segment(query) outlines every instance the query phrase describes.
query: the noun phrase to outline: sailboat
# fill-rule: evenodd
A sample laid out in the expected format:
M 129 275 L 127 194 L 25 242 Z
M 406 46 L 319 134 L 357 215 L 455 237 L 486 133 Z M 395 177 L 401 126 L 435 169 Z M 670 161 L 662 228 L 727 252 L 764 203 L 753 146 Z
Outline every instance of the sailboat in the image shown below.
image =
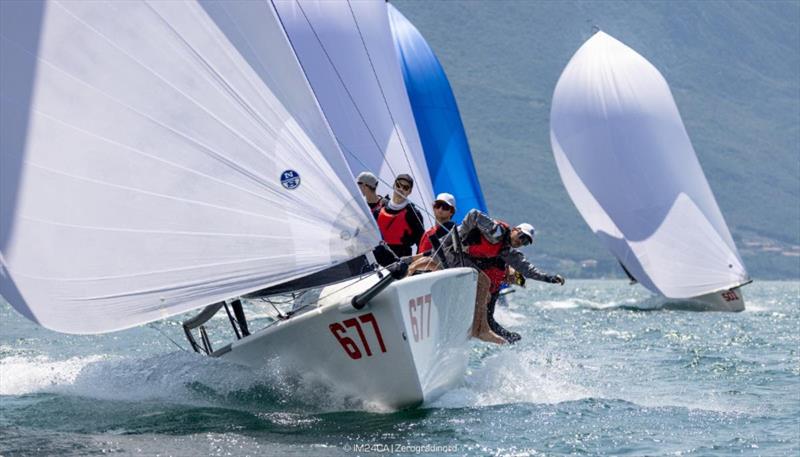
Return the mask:
M 666 299 L 713 310 L 740 311 L 745 307 L 740 287 L 751 281 L 697 158 L 666 80 L 654 66 L 635 51 L 606 33 L 598 31 L 580 47 L 561 74 L 554 92 L 551 113 L 551 145 L 562 181 L 573 202 L 589 226 L 618 260 L 630 278 Z
M 424 208 L 432 201 L 432 185 L 392 42 L 385 1 L 52 2 L 0 2 L 1 107 L 0 168 L 0 293 L 19 313 L 43 327 L 64 333 L 91 334 L 118 331 L 202 308 L 182 325 L 192 348 L 201 353 L 255 367 L 274 364 L 327 382 L 352 398 L 377 407 L 404 408 L 432 400 L 464 378 L 477 277 L 476 271 L 460 267 L 404 279 L 402 262 L 384 270 L 372 270 L 371 252 L 380 242 L 379 230 L 354 182 L 354 174 L 368 169 L 390 184 L 398 172 L 412 173 L 418 183 L 411 199 Z M 307 291 L 292 311 L 265 328 L 251 331 L 247 323 L 243 299 Z M 224 308 L 235 336 L 231 343 L 215 348 L 204 324 Z

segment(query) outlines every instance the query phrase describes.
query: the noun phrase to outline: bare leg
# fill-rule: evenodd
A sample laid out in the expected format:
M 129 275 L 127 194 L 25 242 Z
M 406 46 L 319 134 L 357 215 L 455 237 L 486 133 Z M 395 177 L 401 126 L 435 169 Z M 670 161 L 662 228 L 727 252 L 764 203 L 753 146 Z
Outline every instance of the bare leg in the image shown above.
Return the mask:
M 487 342 L 498 344 L 505 344 L 506 340 L 501 337 L 490 329 L 487 317 L 487 306 L 491 298 L 491 282 L 488 276 L 484 273 L 479 271 L 475 307 L 471 332 L 471 336 Z
M 437 271 L 441 268 L 438 262 L 434 259 L 430 257 L 422 257 L 410 264 L 407 276 L 411 276 L 417 271 Z

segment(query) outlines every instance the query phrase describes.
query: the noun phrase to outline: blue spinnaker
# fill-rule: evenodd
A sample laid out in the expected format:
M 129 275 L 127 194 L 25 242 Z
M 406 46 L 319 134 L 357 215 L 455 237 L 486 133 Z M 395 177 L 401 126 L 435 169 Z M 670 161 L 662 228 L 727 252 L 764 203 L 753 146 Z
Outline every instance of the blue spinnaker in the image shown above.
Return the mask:
M 389 16 L 394 42 L 417 127 L 420 136 L 435 193 L 449 192 L 456 197 L 457 212 L 453 220 L 460 221 L 472 207 L 486 212 L 487 208 L 475 169 L 457 104 L 447 77 L 439 61 L 419 31 L 395 8 L 389 3 Z

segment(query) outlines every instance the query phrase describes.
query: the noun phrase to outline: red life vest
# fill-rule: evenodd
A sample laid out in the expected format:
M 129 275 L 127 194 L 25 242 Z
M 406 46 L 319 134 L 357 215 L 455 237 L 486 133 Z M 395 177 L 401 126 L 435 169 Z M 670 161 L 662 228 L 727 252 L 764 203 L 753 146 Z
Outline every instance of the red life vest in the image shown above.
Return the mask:
M 421 238 L 418 248 L 417 253 L 421 253 L 433 249 L 432 243 L 430 242 L 430 237 L 435 235 L 437 229 L 436 225 L 426 231 Z
M 491 293 L 497 293 L 505 279 L 506 268 L 503 261 L 495 263 L 489 262 L 480 262 L 481 259 L 487 259 L 496 258 L 507 244 L 502 240 L 496 243 L 491 243 L 481 232 L 478 242 L 469 246 L 467 255 L 479 261 L 476 262 L 484 273 L 488 276 L 491 281 Z M 507 223 L 500 221 L 495 221 L 506 230 L 510 227 Z M 487 266 L 483 266 L 480 264 L 486 264 Z
M 388 213 L 386 207 L 382 207 L 378 214 L 377 222 L 384 241 L 390 245 L 402 245 L 404 236 L 410 235 L 412 231 L 407 221 L 406 215 L 408 210 L 407 206 L 395 214 Z
M 505 244 L 502 240 L 496 243 L 491 243 L 482 233 L 480 235 L 478 243 L 469 246 L 469 256 L 479 258 L 490 258 L 497 257 L 502 250 Z M 495 221 L 506 230 L 510 227 L 507 223 L 500 221 Z

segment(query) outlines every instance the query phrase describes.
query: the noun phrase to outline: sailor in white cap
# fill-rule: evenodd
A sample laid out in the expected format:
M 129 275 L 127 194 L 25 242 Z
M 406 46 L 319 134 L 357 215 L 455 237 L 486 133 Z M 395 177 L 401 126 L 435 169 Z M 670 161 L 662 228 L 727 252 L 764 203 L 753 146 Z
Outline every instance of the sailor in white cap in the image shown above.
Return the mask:
M 435 249 L 430 238 L 438 239 L 446 235 L 455 224 L 451 219 L 455 213 L 456 209 L 455 197 L 451 194 L 447 193 L 439 193 L 433 203 L 433 213 L 436 222 L 434 226 L 429 229 L 423 234 L 418 247 L 418 253 L 423 253 Z
M 456 226 L 452 219 L 456 209 L 455 197 L 451 194 L 447 193 L 441 193 L 436 196 L 432 206 L 435 222 L 434 226 L 425 231 L 422 236 L 418 245 L 417 254 L 410 259 L 411 263 L 407 274 L 412 275 L 417 272 L 428 271 L 433 271 L 441 269 L 442 265 L 436 257 L 441 258 L 445 254 L 438 249 L 441 245 L 441 241 Z
M 450 237 L 445 239 L 445 252 L 448 264 L 457 266 L 462 259 L 460 252 L 464 253 L 463 259 L 464 263 L 479 270 L 478 292 L 472 330 L 472 335 L 485 341 L 501 344 L 506 342 L 514 343 L 521 338 L 519 334 L 507 330 L 498 324 L 493 317 L 495 304 L 502 283 L 506 280 L 507 270 L 509 266 L 526 278 L 563 285 L 566 280 L 560 275 L 550 275 L 540 271 L 526 259 L 524 254 L 517 248 L 532 244 L 535 238 L 535 229 L 531 224 L 524 223 L 512 228 L 505 222 L 493 219 L 481 212 L 474 209 L 467 214 L 458 229 L 459 237 L 462 243 L 461 250 L 457 247 Z

